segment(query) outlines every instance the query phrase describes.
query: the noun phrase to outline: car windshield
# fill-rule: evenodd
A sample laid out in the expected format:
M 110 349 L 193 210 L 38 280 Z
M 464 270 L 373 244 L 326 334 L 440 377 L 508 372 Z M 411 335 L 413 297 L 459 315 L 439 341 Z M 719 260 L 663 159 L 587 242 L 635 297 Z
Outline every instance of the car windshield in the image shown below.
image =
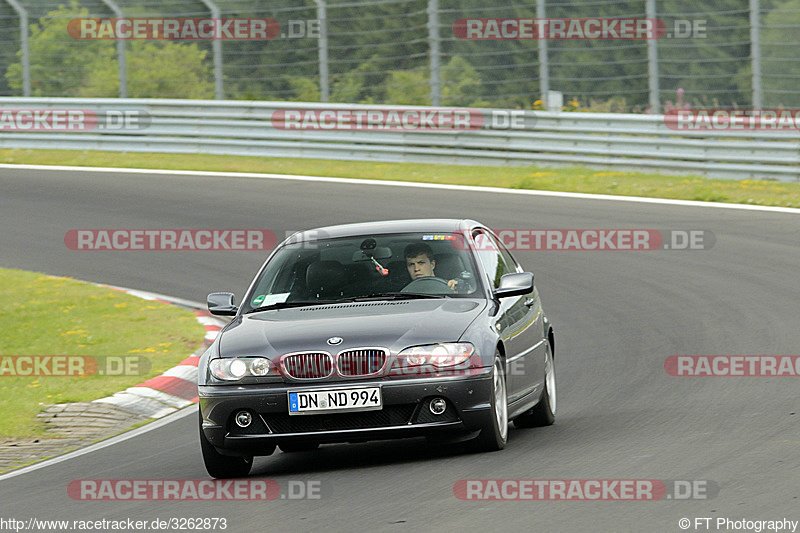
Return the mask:
M 404 233 L 397 234 L 325 239 L 287 244 L 278 250 L 261 273 L 243 305 L 244 313 L 266 308 L 376 299 L 475 297 L 482 292 L 472 255 L 466 248 L 464 236 L 458 233 Z

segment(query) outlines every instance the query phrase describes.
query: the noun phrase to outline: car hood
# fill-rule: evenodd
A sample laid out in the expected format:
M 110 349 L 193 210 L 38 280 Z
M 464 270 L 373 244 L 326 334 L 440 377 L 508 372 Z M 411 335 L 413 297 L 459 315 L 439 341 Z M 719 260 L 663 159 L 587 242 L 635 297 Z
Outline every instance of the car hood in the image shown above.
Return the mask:
M 326 305 L 265 311 L 238 317 L 224 329 L 219 340 L 221 356 L 261 355 L 271 357 L 299 351 L 320 350 L 333 353 L 356 347 L 384 347 L 394 354 L 409 346 L 458 340 L 470 324 L 488 304 L 485 300 L 462 299 L 384 301 Z M 338 336 L 343 342 L 332 346 L 326 340 Z

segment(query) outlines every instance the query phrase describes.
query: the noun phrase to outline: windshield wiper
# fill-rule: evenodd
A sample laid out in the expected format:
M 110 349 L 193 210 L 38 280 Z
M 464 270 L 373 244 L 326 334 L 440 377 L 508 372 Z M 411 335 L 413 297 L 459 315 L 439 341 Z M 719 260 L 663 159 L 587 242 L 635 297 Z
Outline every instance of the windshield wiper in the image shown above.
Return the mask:
M 273 310 L 297 307 L 324 305 L 334 303 L 334 300 L 317 300 L 313 301 L 303 301 L 283 302 L 279 302 L 272 304 L 255 308 L 243 314 L 248 314 L 269 310 Z
M 381 293 L 375 293 L 367 295 L 336 300 L 336 302 L 355 302 L 379 300 L 392 300 L 415 299 L 437 299 L 446 298 L 448 295 L 437 295 L 418 293 L 388 292 L 383 292 Z
M 335 303 L 341 303 L 384 300 L 430 299 L 436 299 L 447 298 L 447 295 L 436 295 L 417 293 L 387 292 L 376 293 L 363 296 L 351 297 L 332 300 L 299 301 L 287 302 L 279 302 L 265 306 L 257 307 L 243 314 L 249 314 L 269 310 L 273 310 L 298 307 L 324 305 Z

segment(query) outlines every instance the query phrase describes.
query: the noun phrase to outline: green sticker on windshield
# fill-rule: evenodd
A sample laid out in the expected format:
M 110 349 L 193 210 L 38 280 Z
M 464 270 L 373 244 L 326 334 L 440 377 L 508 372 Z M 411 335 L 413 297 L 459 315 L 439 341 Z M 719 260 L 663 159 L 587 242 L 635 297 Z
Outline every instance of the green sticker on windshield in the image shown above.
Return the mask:
M 256 306 L 261 305 L 264 300 L 266 297 L 266 295 L 260 295 L 258 296 L 257 296 L 253 299 L 252 304 Z

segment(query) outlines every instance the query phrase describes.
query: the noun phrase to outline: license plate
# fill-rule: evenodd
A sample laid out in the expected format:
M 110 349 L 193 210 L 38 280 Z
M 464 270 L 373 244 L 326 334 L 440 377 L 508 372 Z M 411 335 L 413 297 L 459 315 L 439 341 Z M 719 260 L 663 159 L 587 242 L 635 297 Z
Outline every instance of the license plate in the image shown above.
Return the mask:
M 288 395 L 289 405 L 289 414 L 315 414 L 327 412 L 378 410 L 382 408 L 382 399 L 380 387 L 361 387 L 356 388 L 296 391 L 289 391 Z

